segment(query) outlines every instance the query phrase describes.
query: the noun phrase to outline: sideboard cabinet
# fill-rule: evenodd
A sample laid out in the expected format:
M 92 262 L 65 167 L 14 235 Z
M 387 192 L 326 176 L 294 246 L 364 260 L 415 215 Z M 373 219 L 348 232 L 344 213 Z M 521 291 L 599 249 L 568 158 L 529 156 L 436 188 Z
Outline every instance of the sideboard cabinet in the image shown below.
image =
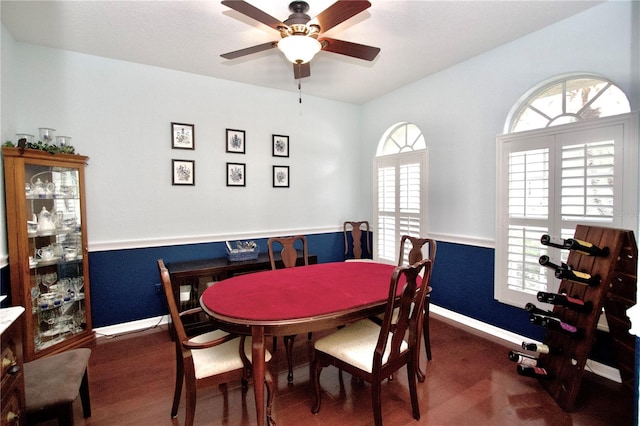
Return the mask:
M 11 291 L 11 304 L 26 307 L 23 336 L 25 361 L 29 361 L 50 354 L 85 345 L 94 340 L 95 334 L 92 330 L 87 248 L 84 170 L 88 158 L 80 155 L 54 154 L 38 150 L 3 147 L 8 242 Z

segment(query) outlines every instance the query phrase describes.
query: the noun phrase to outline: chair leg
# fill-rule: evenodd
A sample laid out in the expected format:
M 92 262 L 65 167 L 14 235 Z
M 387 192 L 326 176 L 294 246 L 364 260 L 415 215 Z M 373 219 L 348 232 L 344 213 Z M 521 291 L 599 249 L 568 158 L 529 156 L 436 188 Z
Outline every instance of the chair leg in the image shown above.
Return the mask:
M 88 375 L 87 370 L 85 370 L 80 387 L 80 397 L 82 405 L 83 413 L 83 417 L 87 418 L 91 417 L 91 406 L 89 386 Z
M 58 425 L 73 426 L 74 424 L 73 407 L 73 403 L 63 404 L 57 408 L 58 420 Z
M 414 419 L 419 420 L 420 418 L 420 414 L 419 403 L 417 394 L 416 377 L 416 372 L 417 370 L 410 360 L 407 364 L 408 382 L 412 407 L 412 412 Z
M 425 313 L 423 321 L 423 333 L 425 348 L 427 356 L 427 360 L 430 361 L 432 360 L 431 348 L 430 344 L 429 321 L 429 306 L 427 303 L 425 306 Z
M 381 401 L 381 381 L 375 381 L 371 384 L 372 406 L 375 426 L 382 426 Z
M 175 385 L 173 402 L 171 412 L 171 418 L 176 418 L 177 416 L 181 395 L 182 387 L 183 387 L 184 373 L 183 364 L 181 359 L 183 355 L 179 354 L 178 355 L 176 366 L 176 370 Z
M 425 382 L 426 376 L 423 372 L 420 367 L 420 358 L 421 342 L 420 335 L 422 334 L 422 330 L 424 322 L 425 317 L 423 312 L 423 318 L 418 321 L 417 328 L 417 334 L 416 345 L 414 349 L 414 355 L 413 353 L 416 375 L 419 382 Z
M 289 383 L 293 383 L 293 360 L 292 356 L 293 346 L 295 335 L 291 336 L 285 336 L 284 340 L 286 351 L 288 366 L 288 372 L 287 379 Z
M 321 392 L 319 379 L 323 366 L 318 362 L 314 359 L 311 364 L 311 380 L 313 381 L 315 400 L 312 406 L 311 411 L 313 414 L 317 414 L 319 412 L 321 403 Z M 340 372 L 341 375 L 341 369 Z
M 185 426 L 193 426 L 194 421 L 196 404 L 197 398 L 197 391 L 195 381 L 195 373 L 190 365 L 187 365 L 185 370 L 186 382 L 186 393 L 185 422 Z
M 270 426 L 275 426 L 275 422 L 272 417 L 272 408 L 275 392 L 275 388 L 273 378 L 269 371 L 265 371 L 265 382 L 267 389 L 267 401 L 266 412 L 267 424 Z

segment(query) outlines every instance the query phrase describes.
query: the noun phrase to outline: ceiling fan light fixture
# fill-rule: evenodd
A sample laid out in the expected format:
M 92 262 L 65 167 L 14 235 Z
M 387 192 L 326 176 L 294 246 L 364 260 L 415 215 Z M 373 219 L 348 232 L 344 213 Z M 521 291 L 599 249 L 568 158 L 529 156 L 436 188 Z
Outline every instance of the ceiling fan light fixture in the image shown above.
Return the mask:
M 321 43 L 315 38 L 304 35 L 291 35 L 281 39 L 278 43 L 278 49 L 283 52 L 287 59 L 294 64 L 303 64 L 309 62 L 321 49 Z

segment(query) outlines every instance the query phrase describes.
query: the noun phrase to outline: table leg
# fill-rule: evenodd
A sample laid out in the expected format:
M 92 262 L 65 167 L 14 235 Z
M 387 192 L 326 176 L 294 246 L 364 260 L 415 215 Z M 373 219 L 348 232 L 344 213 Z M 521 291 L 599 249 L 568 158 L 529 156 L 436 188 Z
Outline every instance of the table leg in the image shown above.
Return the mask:
M 265 422 L 264 394 L 265 380 L 265 349 L 264 328 L 259 326 L 254 326 L 252 329 L 252 367 L 254 386 L 254 391 L 256 408 L 257 424 L 259 426 L 264 426 Z

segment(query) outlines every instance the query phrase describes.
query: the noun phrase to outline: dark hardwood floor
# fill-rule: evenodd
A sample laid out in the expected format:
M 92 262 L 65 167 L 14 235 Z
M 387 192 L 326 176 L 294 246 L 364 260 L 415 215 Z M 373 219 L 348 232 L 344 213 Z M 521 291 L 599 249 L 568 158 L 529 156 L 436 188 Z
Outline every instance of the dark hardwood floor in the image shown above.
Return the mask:
M 419 422 L 412 419 L 406 380 L 406 370 L 402 370 L 394 379 L 383 385 L 383 422 L 389 426 L 412 425 L 534 425 L 617 426 L 634 425 L 634 393 L 623 386 L 590 373 L 585 375 L 574 413 L 567 413 L 561 410 L 536 380 L 518 376 L 514 364 L 507 359 L 508 348 L 433 318 L 431 324 L 433 360 L 428 363 L 426 381 L 418 386 L 421 414 Z M 83 419 L 79 399 L 74 404 L 76 425 L 182 425 L 184 420 L 184 393 L 178 418 L 171 420 L 170 415 L 174 378 L 174 351 L 165 326 L 112 338 L 98 337 L 91 357 L 89 374 L 93 414 L 90 419 Z M 317 415 L 311 414 L 312 388 L 309 381 L 308 354 L 312 344 L 303 336 L 298 336 L 294 345 L 295 368 L 293 385 L 289 386 L 286 379 L 286 357 L 281 342 L 269 367 L 276 378 L 278 388 L 274 406 L 274 417 L 278 425 L 369 425 L 373 423 L 371 409 L 369 384 L 353 383 L 350 375 L 343 372 L 341 381 L 338 371 L 331 367 L 323 369 L 321 383 L 324 391 L 321 410 Z M 253 384 L 244 393 L 238 383 L 228 385 L 226 389 L 214 388 L 199 390 L 195 425 L 255 425 Z M 323 333 L 314 333 L 314 340 Z M 422 366 L 426 363 L 423 350 Z

